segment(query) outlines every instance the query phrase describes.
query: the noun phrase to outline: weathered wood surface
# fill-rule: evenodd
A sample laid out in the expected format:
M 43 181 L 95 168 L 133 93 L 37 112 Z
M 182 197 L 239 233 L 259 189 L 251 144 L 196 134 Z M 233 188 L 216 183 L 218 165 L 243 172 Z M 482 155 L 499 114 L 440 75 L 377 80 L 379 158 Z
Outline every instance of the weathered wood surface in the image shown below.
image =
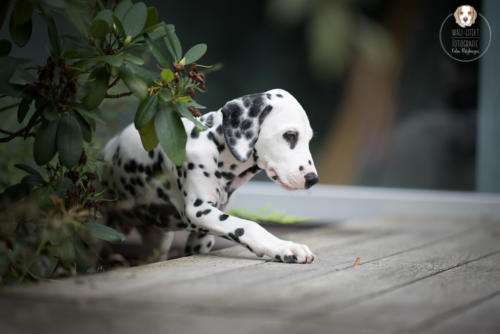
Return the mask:
M 209 255 L 188 257 L 141 267 L 23 287 L 5 288 L 0 291 L 0 333 L 198 333 L 488 333 L 500 333 L 500 222 L 484 220 L 434 219 L 413 217 L 383 217 L 378 219 L 349 221 L 290 235 L 288 239 L 309 244 L 318 257 L 312 265 L 292 265 L 265 261 L 257 258 L 241 247 L 233 247 Z M 359 266 L 352 266 L 358 256 L 362 259 Z

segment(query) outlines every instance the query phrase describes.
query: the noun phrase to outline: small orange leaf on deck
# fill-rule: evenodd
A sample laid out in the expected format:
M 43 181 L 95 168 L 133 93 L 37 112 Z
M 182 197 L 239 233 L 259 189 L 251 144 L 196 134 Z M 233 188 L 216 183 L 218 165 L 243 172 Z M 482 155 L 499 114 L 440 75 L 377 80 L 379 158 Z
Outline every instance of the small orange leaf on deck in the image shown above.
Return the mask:
M 353 266 L 355 267 L 359 265 L 360 265 L 360 257 L 357 257 L 355 261 Z

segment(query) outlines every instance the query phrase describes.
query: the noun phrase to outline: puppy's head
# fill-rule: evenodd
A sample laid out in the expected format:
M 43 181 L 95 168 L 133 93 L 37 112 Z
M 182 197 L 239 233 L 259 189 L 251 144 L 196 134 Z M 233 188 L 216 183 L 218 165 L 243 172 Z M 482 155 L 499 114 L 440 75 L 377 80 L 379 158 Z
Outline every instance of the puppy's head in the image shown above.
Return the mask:
M 223 128 L 226 142 L 232 153 L 238 160 L 243 162 L 248 160 L 253 153 L 257 157 L 257 165 L 266 171 L 267 176 L 286 189 L 291 190 L 308 188 L 318 182 L 318 176 L 309 149 L 309 143 L 313 134 L 306 113 L 294 97 L 286 91 L 279 89 L 275 89 L 264 93 L 249 95 L 230 101 L 222 108 L 223 120 Z
M 454 15 L 456 22 L 459 26 L 464 27 L 470 26 L 475 23 L 477 17 L 477 13 L 475 9 L 471 6 L 467 5 L 463 5 L 458 7 L 454 13 Z

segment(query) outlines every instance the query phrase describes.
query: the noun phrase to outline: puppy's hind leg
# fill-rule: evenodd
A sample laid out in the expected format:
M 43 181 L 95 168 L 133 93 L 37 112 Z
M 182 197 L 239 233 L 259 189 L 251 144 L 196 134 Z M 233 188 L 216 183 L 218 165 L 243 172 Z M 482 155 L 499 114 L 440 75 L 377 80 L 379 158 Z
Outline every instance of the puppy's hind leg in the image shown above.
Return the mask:
M 213 235 L 210 235 L 205 232 L 196 232 L 194 231 L 189 234 L 186 244 L 185 251 L 185 255 L 200 254 L 208 253 L 213 248 L 215 240 Z
M 140 256 L 140 260 L 166 260 L 168 257 L 168 253 L 172 244 L 174 236 L 174 232 L 166 232 L 163 230 L 154 226 L 142 226 L 137 228 L 137 229 L 141 236 L 142 240 L 142 246 Z

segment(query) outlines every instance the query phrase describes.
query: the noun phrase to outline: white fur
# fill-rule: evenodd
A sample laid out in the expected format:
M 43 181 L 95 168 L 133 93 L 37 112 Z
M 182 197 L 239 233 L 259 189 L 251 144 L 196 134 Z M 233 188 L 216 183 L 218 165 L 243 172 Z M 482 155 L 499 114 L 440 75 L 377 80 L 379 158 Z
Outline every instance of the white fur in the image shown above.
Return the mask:
M 303 189 L 305 185 L 305 174 L 317 173 L 308 147 L 313 134 L 305 111 L 292 95 L 282 89 L 275 89 L 264 93 L 251 95 L 230 101 L 220 110 L 203 115 L 199 120 L 206 123 L 210 120 L 212 126 L 208 131 L 198 132 L 193 130 L 194 124 L 186 119 L 182 119 L 188 137 L 185 160 L 181 168 L 176 168 L 159 146 L 153 152 L 153 160 L 143 148 L 138 132 L 132 124 L 107 144 L 104 150 L 104 159 L 112 163 L 103 171 L 105 186 L 121 199 L 109 207 L 109 212 L 124 210 L 134 213 L 139 206 L 153 209 L 174 207 L 177 214 L 169 216 L 168 222 L 153 216 L 155 222 L 164 224 L 162 231 L 176 230 L 182 224 L 191 234 L 188 240 L 187 252 L 209 252 L 213 244 L 213 234 L 233 239 L 243 245 L 259 256 L 265 255 L 286 262 L 309 263 L 313 261 L 314 255 L 307 246 L 279 239 L 254 222 L 224 214 L 232 193 L 258 172 L 259 168 L 265 170 L 267 175 L 286 189 Z M 231 118 L 230 105 L 239 110 L 241 119 L 236 120 L 238 124 L 247 119 L 253 122 L 250 129 L 256 137 L 248 139 L 241 135 L 232 146 L 226 139 L 241 129 L 236 127 L 229 134 L 224 131 L 231 126 L 222 126 Z M 144 170 L 162 158 L 161 168 L 153 176 L 144 172 L 126 170 L 132 161 Z M 249 103 L 253 105 L 272 109 L 261 122 L 249 117 L 250 111 Z M 288 131 L 298 131 L 297 145 L 292 149 L 282 135 Z M 132 224 L 139 224 L 144 240 L 150 233 L 149 225 L 132 217 Z M 134 186 L 131 191 L 131 182 L 142 182 L 145 186 Z M 168 196 L 168 200 L 159 196 L 160 191 Z M 234 156 L 234 152 L 238 153 L 238 159 Z

